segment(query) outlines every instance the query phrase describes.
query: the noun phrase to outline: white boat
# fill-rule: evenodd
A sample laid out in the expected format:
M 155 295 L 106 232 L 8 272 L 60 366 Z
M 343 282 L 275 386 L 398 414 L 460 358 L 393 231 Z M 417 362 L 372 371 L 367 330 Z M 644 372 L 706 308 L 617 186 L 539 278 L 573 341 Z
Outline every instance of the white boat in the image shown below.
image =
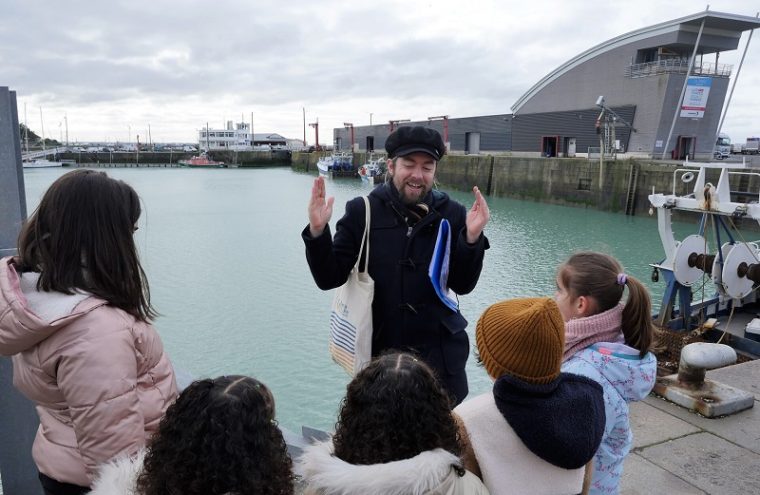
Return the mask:
M 38 159 L 31 161 L 23 162 L 23 168 L 44 168 L 61 167 L 65 165 L 63 162 L 57 161 L 52 161 L 45 159 Z
M 317 167 L 321 175 L 330 175 L 334 173 L 348 173 L 355 170 L 353 167 L 353 155 L 349 152 L 336 152 L 330 155 L 320 158 L 317 163 Z
M 385 160 L 384 156 L 372 153 L 371 152 L 366 162 L 359 170 L 359 176 L 363 181 L 374 182 L 373 178 L 383 175 L 385 172 Z
M 760 357 L 760 243 L 757 239 L 757 230 L 741 229 L 742 224 L 760 221 L 760 191 L 749 182 L 742 186 L 742 179 L 758 175 L 745 168 L 743 164 L 687 163 L 674 171 L 672 190 L 668 193 L 653 193 L 648 196 L 653 209 L 657 211 L 659 233 L 666 259 L 650 265 L 653 269 L 652 280 L 664 279 L 667 285 L 655 320 L 659 326 L 681 332 L 685 335 L 699 335 L 708 341 L 726 343 L 742 354 L 753 359 Z M 672 221 L 672 211 L 695 216 L 696 232 L 680 240 L 675 237 Z M 675 193 L 685 183 L 695 182 L 691 194 L 681 195 Z M 729 178 L 735 183 L 729 188 Z
M 333 162 L 332 157 L 328 156 L 320 158 L 317 163 L 317 167 L 320 175 L 329 175 Z

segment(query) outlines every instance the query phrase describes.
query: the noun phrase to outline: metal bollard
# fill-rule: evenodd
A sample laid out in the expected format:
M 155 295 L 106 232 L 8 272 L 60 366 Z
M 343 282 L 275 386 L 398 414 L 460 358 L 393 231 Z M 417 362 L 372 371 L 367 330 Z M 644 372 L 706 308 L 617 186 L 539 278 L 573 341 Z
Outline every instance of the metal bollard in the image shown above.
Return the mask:
M 737 359 L 736 351 L 727 345 L 711 343 L 692 343 L 682 348 L 678 373 L 658 379 L 654 387 L 654 393 L 672 402 L 709 418 L 733 414 L 752 407 L 754 403 L 754 396 L 745 391 L 705 378 L 706 371 L 735 363 Z
M 722 367 L 733 364 L 737 361 L 737 355 L 735 350 L 728 345 L 702 342 L 700 343 L 693 343 L 683 347 L 680 358 L 678 373 L 678 380 L 683 383 L 700 384 L 704 382 L 706 371 Z

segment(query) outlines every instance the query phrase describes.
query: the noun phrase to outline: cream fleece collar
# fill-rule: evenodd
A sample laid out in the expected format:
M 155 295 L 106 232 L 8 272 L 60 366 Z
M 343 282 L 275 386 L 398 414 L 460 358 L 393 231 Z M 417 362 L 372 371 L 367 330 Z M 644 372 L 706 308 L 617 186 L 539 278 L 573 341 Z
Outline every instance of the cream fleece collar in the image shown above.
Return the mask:
M 439 449 L 423 452 L 412 458 L 380 464 L 368 465 L 352 465 L 333 455 L 332 442 L 327 441 L 307 447 L 299 461 L 299 467 L 310 489 L 333 495 L 345 495 L 359 493 L 366 495 L 421 495 L 435 489 L 451 474 L 453 465 L 461 466 L 462 462 L 457 456 L 443 449 Z
M 74 294 L 66 294 L 54 291 L 47 292 L 37 290 L 37 283 L 41 274 L 35 272 L 24 272 L 19 275 L 19 282 L 21 290 L 26 299 L 28 309 L 34 313 L 42 320 L 49 323 L 72 313 L 77 305 L 82 301 L 90 297 L 89 293 L 77 290 Z

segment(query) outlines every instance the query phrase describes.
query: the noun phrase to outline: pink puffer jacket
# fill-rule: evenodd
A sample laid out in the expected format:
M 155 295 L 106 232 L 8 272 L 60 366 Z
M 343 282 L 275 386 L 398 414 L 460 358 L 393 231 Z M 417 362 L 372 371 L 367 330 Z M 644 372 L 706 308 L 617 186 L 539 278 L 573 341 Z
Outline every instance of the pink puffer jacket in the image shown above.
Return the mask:
M 86 294 L 67 295 L 55 292 L 37 292 L 34 287 L 38 274 L 17 274 L 11 257 L 0 260 L 0 355 L 13 356 L 14 384 L 25 396 L 36 403 L 40 424 L 33 446 L 33 456 L 39 470 L 46 475 L 60 481 L 89 487 L 99 465 L 121 454 L 137 453 L 157 427 L 166 409 L 177 396 L 177 388 L 172 365 L 164 352 L 161 340 L 154 328 L 119 309 L 107 305 L 106 301 Z

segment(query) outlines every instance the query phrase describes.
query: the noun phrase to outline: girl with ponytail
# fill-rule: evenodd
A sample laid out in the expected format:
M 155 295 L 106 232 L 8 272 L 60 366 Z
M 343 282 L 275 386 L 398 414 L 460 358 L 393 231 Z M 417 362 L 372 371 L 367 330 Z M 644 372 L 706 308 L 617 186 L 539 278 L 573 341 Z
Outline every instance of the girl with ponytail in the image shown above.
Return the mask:
M 651 351 L 655 344 L 656 334 L 652 319 L 650 296 L 642 283 L 625 273 L 619 262 L 609 255 L 595 252 L 575 253 L 558 268 L 556 300 L 565 322 L 565 343 L 562 371 L 585 376 L 599 382 L 604 390 L 606 421 L 604 436 L 594 460 L 594 468 L 590 490 L 591 494 L 605 494 L 618 493 L 624 459 L 632 445 L 628 403 L 642 399 L 650 393 L 656 378 L 656 359 Z M 628 297 L 624 298 L 627 287 Z

